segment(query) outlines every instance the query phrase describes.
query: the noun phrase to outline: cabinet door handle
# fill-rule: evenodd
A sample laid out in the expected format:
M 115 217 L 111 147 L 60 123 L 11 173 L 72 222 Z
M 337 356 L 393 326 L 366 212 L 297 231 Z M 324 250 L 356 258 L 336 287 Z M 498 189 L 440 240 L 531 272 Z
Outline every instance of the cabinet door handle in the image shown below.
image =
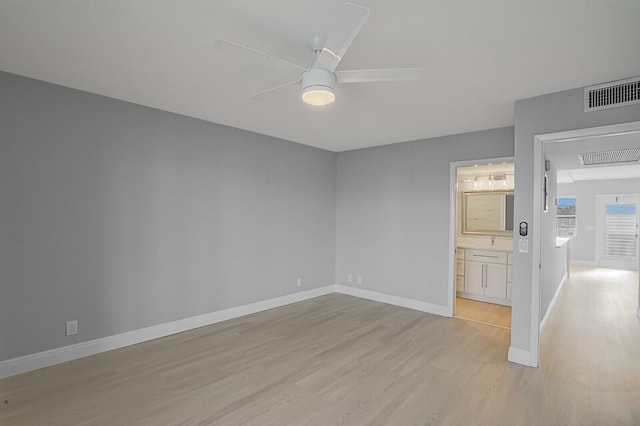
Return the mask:
M 487 265 L 485 264 L 483 264 L 482 277 L 482 287 L 485 288 L 486 288 L 486 269 Z

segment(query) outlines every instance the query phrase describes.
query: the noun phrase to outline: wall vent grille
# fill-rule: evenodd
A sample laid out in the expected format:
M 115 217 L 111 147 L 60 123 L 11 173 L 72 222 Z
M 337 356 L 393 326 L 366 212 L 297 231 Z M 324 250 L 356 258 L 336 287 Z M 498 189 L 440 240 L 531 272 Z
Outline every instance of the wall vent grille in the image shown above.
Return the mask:
M 626 149 L 606 151 L 599 152 L 583 153 L 578 155 L 580 163 L 582 166 L 596 165 L 627 163 L 636 163 L 640 161 L 640 148 L 632 148 L 630 149 Z
M 625 106 L 640 103 L 640 77 L 632 78 L 588 87 L 584 89 L 584 111 L 586 112 Z

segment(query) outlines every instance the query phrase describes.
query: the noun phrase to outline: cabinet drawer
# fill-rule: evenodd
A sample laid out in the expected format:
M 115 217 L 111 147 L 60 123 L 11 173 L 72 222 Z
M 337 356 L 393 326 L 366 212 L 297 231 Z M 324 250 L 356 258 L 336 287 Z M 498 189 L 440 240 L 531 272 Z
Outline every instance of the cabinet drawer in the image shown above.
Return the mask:
M 457 260 L 456 263 L 456 275 L 459 276 L 463 276 L 465 275 L 464 270 L 464 261 L 462 260 Z
M 506 292 L 506 296 L 507 300 L 512 300 L 512 283 L 510 282 L 507 283 Z
M 456 279 L 456 291 L 464 292 L 464 277 L 462 276 L 457 276 Z
M 510 283 L 512 282 L 512 265 L 508 265 L 507 268 L 507 282 Z
M 465 249 L 461 248 L 457 248 L 456 253 L 458 261 L 459 260 L 464 260 L 465 258 Z
M 465 253 L 465 260 L 470 260 L 488 263 L 494 263 L 507 264 L 507 252 L 485 250 L 467 249 Z

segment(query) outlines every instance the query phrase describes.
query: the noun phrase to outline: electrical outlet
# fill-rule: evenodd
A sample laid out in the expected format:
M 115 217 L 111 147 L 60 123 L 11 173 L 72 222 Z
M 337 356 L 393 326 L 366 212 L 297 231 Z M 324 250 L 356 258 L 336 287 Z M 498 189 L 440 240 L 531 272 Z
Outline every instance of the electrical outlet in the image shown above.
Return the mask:
M 347 274 L 347 282 L 351 283 L 353 281 L 352 276 L 351 274 Z
M 67 321 L 66 324 L 66 334 L 67 336 L 74 335 L 78 333 L 78 322 L 77 320 L 73 320 L 71 321 Z
M 297 287 L 302 287 L 302 280 L 303 279 L 299 278 L 297 280 Z
M 362 285 L 363 283 L 363 277 L 361 276 L 357 276 L 357 283 L 358 285 Z

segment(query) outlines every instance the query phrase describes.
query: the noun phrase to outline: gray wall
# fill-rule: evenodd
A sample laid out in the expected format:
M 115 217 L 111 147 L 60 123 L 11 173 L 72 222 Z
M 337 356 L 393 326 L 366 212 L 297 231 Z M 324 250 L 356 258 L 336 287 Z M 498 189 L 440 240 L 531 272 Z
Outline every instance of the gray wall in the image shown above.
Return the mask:
M 454 213 L 449 210 L 450 189 L 449 176 L 451 162 L 511 156 L 513 152 L 513 127 L 497 129 L 338 153 L 336 264 L 336 283 L 439 305 L 447 306 L 449 262 L 449 216 Z M 357 275 L 363 276 L 363 285 L 359 286 L 355 280 Z M 353 274 L 354 282 L 346 283 L 347 274 Z
M 597 231 L 597 195 L 605 195 L 640 194 L 640 179 L 617 179 L 613 180 L 591 181 L 583 181 L 558 185 L 558 195 L 577 195 L 577 236 L 572 239 L 570 255 L 571 259 L 580 262 L 593 263 L 597 261 L 596 247 Z
M 303 277 L 303 290 L 333 284 L 335 267 L 335 192 L 337 154 L 0 72 L 0 361 L 6 359 L 297 292 L 296 277 Z M 65 320 L 79 319 L 79 335 L 65 337 Z
M 531 228 L 541 225 L 533 222 L 533 199 L 540 194 L 534 194 L 534 167 L 540 171 L 544 164 L 534 164 L 534 139 L 536 135 L 615 124 L 640 120 L 640 105 L 630 106 L 598 111 L 584 112 L 583 101 L 584 91 L 580 88 L 518 101 L 515 105 L 515 155 L 516 159 L 515 224 L 526 220 Z M 531 351 L 531 317 L 532 295 L 533 252 L 541 248 L 534 246 L 531 231 L 528 236 L 529 244 L 529 253 L 519 253 L 514 246 L 513 284 L 513 298 L 511 348 L 525 351 Z M 542 268 L 551 262 L 552 252 L 542 252 L 541 260 Z

